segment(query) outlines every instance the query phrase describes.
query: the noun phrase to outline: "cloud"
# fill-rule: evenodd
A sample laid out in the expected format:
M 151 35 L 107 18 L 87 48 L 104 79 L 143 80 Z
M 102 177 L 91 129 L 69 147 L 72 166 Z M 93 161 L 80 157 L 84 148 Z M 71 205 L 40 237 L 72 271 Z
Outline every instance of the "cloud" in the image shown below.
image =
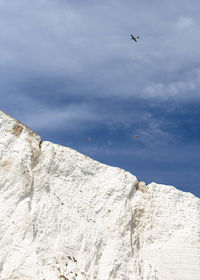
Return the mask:
M 178 29 L 183 30 L 183 31 L 187 30 L 187 31 L 193 27 L 195 27 L 196 23 L 194 19 L 190 17 L 182 17 L 178 19 L 177 24 Z
M 20 119 L 29 126 L 33 129 L 39 131 L 43 130 L 48 131 L 54 130 L 53 131 L 65 129 L 69 132 L 75 130 L 79 131 L 84 129 L 83 124 L 87 124 L 87 125 L 91 124 L 95 125 L 100 121 L 102 121 L 102 117 L 97 114 L 93 111 L 91 107 L 86 104 L 83 104 L 74 104 L 66 105 L 58 107 L 50 108 L 42 106 L 38 106 L 41 108 L 37 112 L 37 114 L 34 113 L 34 109 L 33 111 L 28 113 L 22 114 Z
M 1 1 L 1 15 L 0 19 L 1 41 L 0 51 L 3 79 L 10 83 L 11 75 L 18 73 L 24 82 L 28 76 L 42 76 L 51 78 L 59 77 L 65 80 L 70 78 L 77 82 L 84 81 L 88 84 L 92 84 L 96 95 L 100 97 L 115 96 L 118 91 L 118 98 L 146 95 L 153 96 L 152 91 L 159 91 L 160 87 L 170 88 L 169 92 L 165 89 L 163 94 L 157 94 L 158 99 L 164 95 L 171 97 L 174 91 L 177 98 L 182 97 L 182 92 L 179 88 L 182 81 L 182 73 L 187 67 L 192 68 L 200 57 L 198 48 L 200 37 L 199 20 L 196 16 L 194 10 L 199 8 L 199 4 L 194 4 L 192 16 L 188 16 L 186 1 L 179 1 L 173 5 L 173 13 L 169 4 L 162 5 L 157 1 L 150 6 L 146 1 L 141 3 L 128 1 L 126 6 L 120 1 L 115 1 L 96 3 L 89 1 L 75 3 L 71 1 L 43 1 L 39 0 L 29 3 L 23 0 L 19 2 L 15 0 L 12 3 Z M 130 33 L 141 35 L 141 40 L 135 45 L 130 39 Z M 176 85 L 171 84 L 176 80 Z M 75 88 L 72 94 L 76 94 Z M 88 95 L 93 94 L 88 91 Z
M 182 76 L 178 79 L 176 78 L 172 81 L 164 82 L 152 83 L 144 88 L 144 96 L 147 98 L 160 98 L 165 100 L 170 98 L 175 99 L 178 97 L 179 100 L 189 99 L 190 101 L 195 99 L 199 101 L 200 97 L 199 91 L 200 87 L 200 67 L 189 70 L 186 73 L 182 72 Z

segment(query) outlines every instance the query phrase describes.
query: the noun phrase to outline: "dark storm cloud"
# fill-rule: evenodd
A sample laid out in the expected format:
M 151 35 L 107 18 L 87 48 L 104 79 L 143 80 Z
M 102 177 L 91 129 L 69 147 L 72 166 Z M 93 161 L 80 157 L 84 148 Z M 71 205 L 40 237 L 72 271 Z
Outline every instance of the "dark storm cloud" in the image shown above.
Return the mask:
M 188 10 L 188 4 L 183 1 L 177 1 L 173 5 L 154 1 L 150 4 L 145 1 L 129 1 L 125 3 L 121 1 L 98 2 L 90 1 L 74 3 L 70 1 L 23 1 L 1 2 L 1 45 L 0 49 L 2 70 L 17 68 L 19 76 L 34 75 L 45 75 L 50 77 L 61 76 L 65 79 L 72 78 L 78 81 L 83 79 L 97 88 L 102 86 L 101 96 L 115 95 L 132 96 L 156 97 L 163 98 L 171 97 L 178 98 L 188 98 L 188 90 L 192 91 L 192 97 L 199 98 L 197 91 L 198 86 L 199 60 L 200 56 L 198 47 L 200 42 L 200 36 L 199 19 L 195 12 L 200 7 L 198 3 Z M 130 33 L 141 34 L 141 39 L 136 45 L 130 39 Z

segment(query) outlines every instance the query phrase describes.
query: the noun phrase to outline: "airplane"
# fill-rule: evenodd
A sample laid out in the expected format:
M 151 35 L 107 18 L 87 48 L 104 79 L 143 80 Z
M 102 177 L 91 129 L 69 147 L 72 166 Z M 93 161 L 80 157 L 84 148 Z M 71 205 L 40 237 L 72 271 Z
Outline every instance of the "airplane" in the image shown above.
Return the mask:
M 139 36 L 135 37 L 131 34 L 131 39 L 135 41 L 136 43 L 137 41 L 137 39 L 141 38 Z

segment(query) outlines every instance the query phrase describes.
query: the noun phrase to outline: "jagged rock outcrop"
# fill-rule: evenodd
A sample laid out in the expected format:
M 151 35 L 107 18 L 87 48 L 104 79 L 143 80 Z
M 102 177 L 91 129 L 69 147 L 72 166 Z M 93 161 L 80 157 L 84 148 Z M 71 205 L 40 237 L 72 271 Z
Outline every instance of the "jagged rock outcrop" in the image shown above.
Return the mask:
M 64 279 L 73 280 L 190 280 L 200 280 L 200 200 L 190 193 L 184 193 L 170 186 L 159 185 L 154 182 L 147 186 L 143 183 L 139 183 L 136 177 L 122 169 L 108 166 L 98 162 L 69 148 L 47 142 L 42 142 L 39 136 L 22 124 L 0 111 L 0 279 L 4 280 L 44 280 Z

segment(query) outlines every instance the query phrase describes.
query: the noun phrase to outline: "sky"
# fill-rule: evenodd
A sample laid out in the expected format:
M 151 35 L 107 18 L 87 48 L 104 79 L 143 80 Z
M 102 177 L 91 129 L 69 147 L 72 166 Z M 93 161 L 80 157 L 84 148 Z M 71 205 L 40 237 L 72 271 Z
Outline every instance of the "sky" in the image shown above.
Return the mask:
M 141 181 L 172 185 L 181 190 L 192 193 L 200 197 L 200 52 L 200 19 L 199 14 L 200 2 L 181 0 L 172 1 L 144 0 L 103 0 L 99 1 L 89 0 L 28 0 L 0 0 L 0 109 L 22 122 L 40 135 L 44 140 L 70 147 L 103 163 L 119 167 L 131 172 Z M 130 34 L 141 37 L 136 43 L 131 39 Z

